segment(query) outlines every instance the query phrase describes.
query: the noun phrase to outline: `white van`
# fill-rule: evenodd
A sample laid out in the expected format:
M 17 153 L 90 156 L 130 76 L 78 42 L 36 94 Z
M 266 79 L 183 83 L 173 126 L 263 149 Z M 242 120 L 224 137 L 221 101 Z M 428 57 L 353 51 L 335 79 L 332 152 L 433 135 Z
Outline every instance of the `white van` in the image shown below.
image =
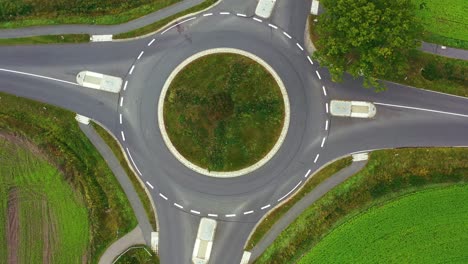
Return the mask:
M 211 253 L 215 233 L 217 224 L 215 220 L 207 218 L 202 218 L 200 222 L 196 240 L 195 241 L 194 249 L 193 251 L 192 260 L 194 264 L 207 264 L 209 260 Z

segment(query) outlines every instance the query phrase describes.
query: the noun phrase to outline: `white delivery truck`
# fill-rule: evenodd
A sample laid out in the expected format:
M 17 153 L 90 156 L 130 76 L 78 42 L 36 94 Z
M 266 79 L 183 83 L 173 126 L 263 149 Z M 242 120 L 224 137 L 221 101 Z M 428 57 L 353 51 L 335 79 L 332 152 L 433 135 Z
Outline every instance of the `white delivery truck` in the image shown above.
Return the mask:
M 355 101 L 332 100 L 330 104 L 330 112 L 332 116 L 350 117 L 363 118 L 373 118 L 376 114 L 376 109 L 375 105 L 369 102 Z
M 105 91 L 115 93 L 119 93 L 121 89 L 122 83 L 123 82 L 121 78 L 117 77 L 89 71 L 82 71 L 78 73 L 76 79 L 78 84 L 84 87 Z
M 196 240 L 195 241 L 192 258 L 193 264 L 207 264 L 209 260 L 213 244 L 214 237 L 216 229 L 217 223 L 215 220 L 207 218 L 202 218 L 200 222 Z

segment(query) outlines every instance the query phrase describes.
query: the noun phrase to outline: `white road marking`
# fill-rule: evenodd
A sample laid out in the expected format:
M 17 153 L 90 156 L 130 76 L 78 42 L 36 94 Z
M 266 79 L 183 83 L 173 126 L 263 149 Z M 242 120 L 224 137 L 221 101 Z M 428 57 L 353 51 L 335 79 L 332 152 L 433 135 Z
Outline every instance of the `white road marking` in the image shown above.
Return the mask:
M 321 77 L 317 69 L 316 72 L 316 73 L 319 79 L 321 80 Z
M 325 129 L 327 132 L 329 125 L 329 120 L 326 120 Z
M 326 137 L 323 137 L 321 144 L 321 148 L 323 148 L 326 140 Z
M 124 142 L 125 142 L 125 135 L 123 131 L 121 131 L 121 135 Z
M 124 97 L 122 96 L 120 100 L 120 107 L 122 107 L 123 103 L 123 101 Z
M 277 200 L 279 202 L 285 198 L 289 195 L 296 190 L 296 188 L 302 183 L 302 179 L 299 183 L 286 194 L 284 196 Z
M 237 215 L 235 214 L 226 214 L 225 217 L 229 218 L 234 217 Z
M 269 23 L 268 26 L 275 29 L 277 29 L 279 28 L 275 25 Z
M 242 214 L 246 215 L 251 214 L 255 211 L 252 210 L 251 211 L 247 211 Z
M 205 17 L 214 15 L 212 14 L 214 13 L 212 13 L 207 13 L 202 15 Z
M 159 196 L 166 200 L 168 200 L 168 198 L 164 195 L 161 193 L 159 193 Z
M 126 81 L 124 85 L 123 91 L 124 90 L 125 91 L 127 89 L 128 81 Z
M 30 76 L 39 78 L 51 80 L 64 83 L 75 85 L 79 86 L 79 84 L 72 82 L 67 81 L 58 79 L 45 76 L 34 74 L 18 71 L 11 70 L 0 68 L 0 71 L 8 72 L 13 73 Z
M 231 13 L 229 12 L 220 12 L 221 15 L 228 15 Z
M 127 152 L 132 163 L 135 168 L 140 176 L 142 176 L 142 174 L 138 168 L 135 162 L 134 161 L 134 160 L 128 148 L 126 148 Z
M 148 44 L 147 46 L 150 46 L 154 43 L 155 39 L 152 39 Z
M 304 176 L 304 178 L 307 178 L 309 175 L 311 171 L 311 170 L 310 168 Z
M 119 114 L 119 120 L 121 125 L 122 123 L 123 120 L 122 119 L 122 114 Z
M 292 39 L 292 38 L 288 33 L 283 31 L 283 34 L 290 39 Z
M 190 210 L 190 212 L 195 214 L 199 215 L 202 214 L 198 211 L 194 210 Z
M 176 203 L 172 203 L 175 204 L 173 205 L 181 209 L 185 208 L 181 205 Z
M 315 164 L 318 160 L 320 154 L 317 154 L 314 160 L 314 162 Z
M 255 17 L 253 17 L 253 21 L 254 20 L 258 22 L 262 23 L 262 20 Z
M 196 17 L 192 17 L 192 18 L 187 19 L 175 24 L 172 26 L 168 28 L 161 33 L 161 35 L 165 34 L 165 33 L 173 28 L 182 24 L 186 22 L 190 21 L 194 19 L 196 19 Z
M 388 106 L 392 107 L 409 109 L 430 112 L 438 113 L 442 114 L 451 115 L 464 117 L 468 117 L 468 115 L 456 113 L 450 112 L 441 111 L 429 109 L 413 107 L 400 105 L 387 104 L 383 103 L 374 102 L 374 104 L 379 105 Z
M 236 15 L 240 17 L 248 17 L 246 15 L 241 13 L 237 13 Z
M 132 65 L 132 66 L 129 72 L 130 75 L 133 73 L 135 66 L 136 65 Z
M 144 54 L 144 50 L 143 52 L 142 50 L 137 58 L 138 61 L 142 56 Z
M 261 206 L 261 210 L 264 210 L 272 206 L 270 205 L 272 204 L 267 204 L 269 205 L 266 205 L 262 207 Z
M 146 184 L 152 189 L 154 189 L 154 186 L 150 183 L 147 181 L 146 180 Z
M 296 46 L 302 51 L 304 51 L 303 47 L 298 43 L 296 43 Z
M 313 62 L 311 58 L 309 57 L 311 56 L 307 56 L 307 58 L 311 65 L 313 65 Z
M 324 96 L 327 96 L 327 94 L 325 86 L 322 86 Z
M 328 115 L 329 111 L 329 106 L 327 102 L 326 104 L 326 112 Z
M 218 214 L 208 214 L 209 217 L 218 217 Z

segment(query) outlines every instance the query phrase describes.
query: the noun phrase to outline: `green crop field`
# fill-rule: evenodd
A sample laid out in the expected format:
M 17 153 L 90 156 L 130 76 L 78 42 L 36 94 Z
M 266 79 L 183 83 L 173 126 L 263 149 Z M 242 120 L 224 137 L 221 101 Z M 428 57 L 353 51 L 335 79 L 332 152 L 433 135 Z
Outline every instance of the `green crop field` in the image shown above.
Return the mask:
M 253 164 L 263 158 L 276 143 L 283 127 L 285 111 L 284 103 L 281 91 L 272 75 L 262 66 L 251 59 L 237 54 L 213 54 L 198 59 L 186 66 L 173 80 L 167 92 L 164 102 L 164 121 L 167 132 L 172 143 L 183 156 L 194 164 L 212 171 L 230 171 L 242 169 Z
M 468 48 L 468 1 L 464 0 L 447 0 L 443 1 L 433 0 L 411 0 L 415 6 L 416 10 L 416 15 L 420 18 L 427 33 L 425 37 L 427 41 L 453 46 Z
M 64 179 L 63 175 L 40 154 L 37 149 L 30 150 L 33 145 L 23 142 L 15 142 L 8 140 L 0 134 L 0 263 L 81 263 L 86 257 L 89 244 L 89 225 L 87 211 L 81 198 Z
M 303 264 L 310 263 L 466 263 L 468 256 L 468 185 L 456 185 L 450 187 L 427 190 L 408 195 L 385 204 L 372 207 L 367 211 L 350 219 L 335 229 L 313 248 L 299 263 Z

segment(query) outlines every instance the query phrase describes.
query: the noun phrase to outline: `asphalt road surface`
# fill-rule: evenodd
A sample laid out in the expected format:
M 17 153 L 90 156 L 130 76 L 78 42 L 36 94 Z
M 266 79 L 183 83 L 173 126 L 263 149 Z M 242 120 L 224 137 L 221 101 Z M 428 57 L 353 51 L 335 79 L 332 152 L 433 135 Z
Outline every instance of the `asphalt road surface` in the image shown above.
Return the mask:
M 212 263 L 239 263 L 247 237 L 256 223 L 265 213 L 290 195 L 305 182 L 307 175 L 331 160 L 354 152 L 385 148 L 417 146 L 468 146 L 468 101 L 464 98 L 440 94 L 392 84 L 387 91 L 378 93 L 362 88 L 361 81 L 348 78 L 341 84 L 332 83 L 326 70 L 311 62 L 303 48 L 304 28 L 311 1 L 280 1 L 270 21 L 254 20 L 255 1 L 225 0 L 210 11 L 185 19 L 182 23 L 147 38 L 125 42 L 63 45 L 0 47 L 0 91 L 6 92 L 56 105 L 95 119 L 113 132 L 125 149 L 134 167 L 148 187 L 157 206 L 160 228 L 160 258 L 162 263 L 190 263 L 193 246 L 200 217 L 212 217 L 219 221 L 211 259 Z M 217 179 L 197 174 L 184 166 L 169 152 L 162 139 L 157 122 L 157 105 L 160 91 L 166 79 L 175 67 L 188 57 L 200 51 L 220 47 L 237 48 L 255 54 L 273 67 L 285 83 L 291 106 L 291 120 L 287 136 L 280 150 L 266 165 L 247 175 L 235 178 Z M 331 99 L 365 100 L 377 103 L 377 116 L 372 120 L 337 118 L 328 115 L 328 104 Z M 122 77 L 126 88 L 118 95 L 89 90 L 74 84 L 76 74 L 84 69 Z M 41 77 L 55 78 L 61 81 Z

